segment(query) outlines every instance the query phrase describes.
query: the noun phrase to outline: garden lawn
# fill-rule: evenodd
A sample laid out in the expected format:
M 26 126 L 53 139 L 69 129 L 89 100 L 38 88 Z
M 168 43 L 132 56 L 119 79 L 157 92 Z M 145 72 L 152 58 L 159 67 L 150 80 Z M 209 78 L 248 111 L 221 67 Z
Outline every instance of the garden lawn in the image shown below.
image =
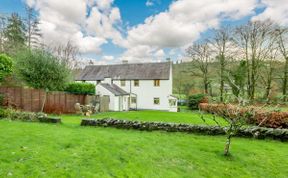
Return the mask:
M 288 173 L 288 151 L 287 153 L 288 144 L 277 141 L 265 140 L 257 140 L 242 138 L 233 138 L 231 150 L 233 156 L 229 157 L 223 157 L 223 149 L 225 141 L 225 136 L 204 136 L 182 133 L 152 132 L 129 130 L 124 130 L 112 128 L 82 127 L 72 123 L 65 123 L 56 125 L 50 124 L 0 120 L 0 177 L 150 177 L 222 177 L 279 177 L 287 177 Z
M 157 122 L 163 122 L 180 123 L 204 125 L 206 124 L 211 125 L 218 125 L 212 119 L 212 115 L 210 114 L 204 114 L 204 116 L 206 123 L 201 119 L 201 115 L 198 111 L 176 112 L 151 111 L 130 111 L 128 112 L 109 112 L 101 113 L 90 116 L 90 118 L 95 118 L 99 119 L 108 118 L 123 119 L 128 120 L 147 121 L 152 122 L 150 121 Z M 61 118 L 63 118 L 64 122 L 69 123 L 79 124 L 81 120 L 81 118 L 85 118 L 84 116 L 80 115 L 62 115 Z M 217 123 L 218 121 L 221 125 L 225 125 L 226 123 L 223 118 L 217 117 Z

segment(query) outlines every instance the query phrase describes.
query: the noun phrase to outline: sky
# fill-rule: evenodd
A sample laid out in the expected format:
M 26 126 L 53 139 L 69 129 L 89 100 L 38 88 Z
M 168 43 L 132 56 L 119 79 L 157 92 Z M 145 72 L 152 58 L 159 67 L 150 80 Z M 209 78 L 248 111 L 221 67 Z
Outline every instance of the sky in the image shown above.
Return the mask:
M 40 22 L 40 28 L 43 35 L 43 42 L 51 46 L 56 46 L 60 44 L 64 44 L 69 41 L 79 48 L 83 60 L 92 59 L 97 64 L 118 63 L 124 60 L 131 62 L 140 62 L 163 61 L 170 58 L 174 61 L 183 59 L 187 47 L 197 41 L 206 39 L 210 36 L 213 30 L 225 25 L 234 26 L 244 24 L 251 20 L 263 20 L 270 19 L 281 25 L 288 25 L 288 0 L 0 0 L 0 14 L 7 14 L 16 12 L 25 18 L 25 4 L 35 9 L 38 15 Z

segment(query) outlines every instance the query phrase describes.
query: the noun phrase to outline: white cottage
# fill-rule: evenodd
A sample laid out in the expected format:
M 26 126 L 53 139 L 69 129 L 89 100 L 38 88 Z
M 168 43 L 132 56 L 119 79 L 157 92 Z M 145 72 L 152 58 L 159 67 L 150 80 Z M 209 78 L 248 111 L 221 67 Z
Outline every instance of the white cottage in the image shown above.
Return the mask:
M 86 66 L 76 80 L 79 81 L 94 83 L 96 84 L 96 95 L 105 96 L 109 96 L 109 109 L 112 111 L 143 110 L 161 110 L 177 112 L 177 98 L 172 95 L 172 62 L 162 62 L 160 63 L 139 63 L 108 65 L 96 65 Z

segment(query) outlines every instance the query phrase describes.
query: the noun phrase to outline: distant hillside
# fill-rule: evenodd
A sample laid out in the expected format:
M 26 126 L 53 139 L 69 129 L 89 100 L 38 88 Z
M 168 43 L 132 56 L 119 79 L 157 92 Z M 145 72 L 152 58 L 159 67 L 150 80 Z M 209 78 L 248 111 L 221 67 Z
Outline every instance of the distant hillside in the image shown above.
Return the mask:
M 200 73 L 198 69 L 194 67 L 193 62 L 186 62 L 188 63 L 173 64 L 173 94 L 191 94 L 202 93 L 203 89 L 202 78 L 194 74 Z M 272 95 L 276 96 L 281 95 L 281 78 L 283 74 L 283 62 L 278 61 L 273 64 L 275 68 L 274 71 L 272 83 Z M 211 63 L 209 67 L 209 76 L 211 84 L 209 88 L 209 92 L 210 92 L 215 96 L 217 96 L 219 92 L 219 76 L 218 72 L 219 67 L 218 63 Z M 266 77 L 264 76 L 267 75 L 267 70 L 264 66 L 268 65 L 264 63 L 261 66 L 261 71 L 258 73 L 261 75 L 257 80 L 256 94 L 258 97 L 262 97 L 264 93 L 266 87 L 262 77 Z M 239 62 L 233 62 L 226 66 L 230 67 L 229 70 L 233 70 L 233 68 Z

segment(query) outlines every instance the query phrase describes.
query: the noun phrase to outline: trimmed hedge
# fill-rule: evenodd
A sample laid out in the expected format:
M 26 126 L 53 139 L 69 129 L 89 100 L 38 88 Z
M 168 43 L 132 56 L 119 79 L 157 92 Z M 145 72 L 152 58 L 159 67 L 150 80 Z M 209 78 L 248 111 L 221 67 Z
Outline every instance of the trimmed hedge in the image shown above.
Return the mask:
M 24 112 L 16 110 L 10 109 L 6 109 L 0 108 L 0 119 L 8 119 L 14 121 L 14 120 L 32 122 L 37 122 L 54 123 L 61 123 L 61 119 L 60 118 L 56 118 L 48 117 L 46 114 L 42 113 Z
M 121 120 L 109 118 L 102 119 L 82 119 L 81 126 L 93 126 L 112 127 L 124 129 L 133 129 L 146 131 L 150 131 L 157 130 L 171 132 L 180 132 L 193 133 L 209 135 L 225 135 L 225 131 L 226 127 L 215 126 L 201 125 L 179 124 L 172 123 L 154 122 L 143 122 L 139 121 Z M 269 138 L 282 140 L 283 141 L 288 141 L 288 129 L 277 129 L 258 127 L 254 126 L 256 127 L 242 128 L 235 136 L 246 137 L 251 137 L 259 139 Z
M 69 93 L 76 94 L 84 94 L 95 95 L 95 85 L 90 83 L 80 83 L 74 82 L 76 83 L 70 83 L 65 87 L 64 91 Z
M 278 128 L 288 128 L 288 112 L 269 111 L 263 110 L 257 110 L 257 107 L 244 107 L 239 110 L 236 106 L 230 105 L 220 104 L 216 104 L 200 103 L 199 106 L 200 110 L 213 114 L 215 114 L 221 116 L 225 116 L 234 119 L 232 118 L 236 116 L 232 114 L 235 113 L 239 113 L 244 116 L 245 115 L 246 116 L 246 120 L 248 124 L 254 124 L 258 125 L 261 123 L 262 128 L 263 127 Z M 255 112 L 252 116 L 251 112 Z

